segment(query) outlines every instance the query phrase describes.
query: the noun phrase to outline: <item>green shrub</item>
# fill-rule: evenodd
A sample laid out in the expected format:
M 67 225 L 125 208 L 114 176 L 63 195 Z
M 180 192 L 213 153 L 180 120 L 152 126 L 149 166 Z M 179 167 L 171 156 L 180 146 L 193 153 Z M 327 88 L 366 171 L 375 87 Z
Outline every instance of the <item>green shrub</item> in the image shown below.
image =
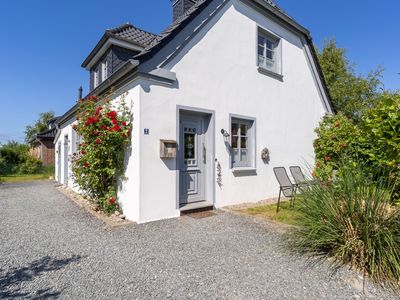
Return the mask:
M 372 173 L 375 168 L 383 168 L 392 182 L 395 186 L 396 194 L 396 199 L 400 199 L 400 95 L 386 93 L 382 95 L 378 104 L 370 109 L 366 110 L 362 118 L 363 121 L 360 125 L 363 135 L 361 138 L 364 146 L 360 149 L 367 162 L 367 167 Z
M 6 174 L 7 166 L 6 160 L 0 155 L 0 175 L 2 175 Z
M 42 166 L 40 172 L 41 174 L 45 174 L 49 176 L 50 178 L 50 176 L 54 176 L 55 172 L 55 167 L 53 166 Z
M 361 145 L 360 141 L 361 131 L 353 122 L 353 121 L 339 112 L 337 115 L 329 116 L 325 116 L 319 126 L 316 130 L 317 138 L 314 142 L 314 148 L 316 156 L 316 161 L 315 176 L 323 180 L 328 180 L 332 179 L 332 174 L 333 170 L 338 170 L 344 156 L 346 158 L 348 164 L 354 164 L 354 161 L 359 159 Z
M 42 168 L 42 162 L 39 160 L 31 156 L 27 156 L 26 160 L 19 166 L 19 173 L 24 174 L 36 174 L 40 172 Z
M 370 161 L 376 166 L 383 166 L 389 169 L 396 169 L 400 162 L 400 95 L 383 94 L 381 98 L 380 102 L 374 107 L 365 111 L 361 128 L 364 133 L 363 140 L 368 147 L 363 147 L 364 153 L 368 156 Z
M 25 161 L 27 154 L 29 150 L 29 146 L 25 144 L 21 144 L 17 142 L 13 141 L 11 141 L 6 144 L 0 146 L 0 156 L 5 160 L 7 164 L 12 165 L 17 165 Z
M 376 169 L 382 170 L 382 175 L 395 186 L 396 191 L 393 195 L 393 200 L 400 199 L 400 94 L 394 94 L 384 93 L 380 97 L 375 106 L 365 110 L 359 122 L 355 123 L 350 119 L 339 113 L 333 116 L 326 116 L 322 121 L 316 130 L 317 138 L 314 142 L 314 146 L 316 158 L 315 176 L 323 180 L 327 180 L 331 179 L 333 170 L 340 171 L 340 166 L 350 166 L 354 167 L 358 164 L 369 174 L 374 174 Z M 342 164 L 344 158 L 346 163 Z
M 364 176 L 360 170 L 349 168 L 344 168 L 339 179 L 330 185 L 317 184 L 304 189 L 302 199 L 298 204 L 301 214 L 299 221 L 300 227 L 295 230 L 293 240 L 297 249 L 317 254 L 327 254 L 332 257 L 335 263 L 342 264 L 349 264 L 359 270 L 376 282 L 384 282 L 394 287 L 399 283 L 400 277 L 400 211 L 398 206 L 392 206 L 390 200 L 392 191 L 385 178 L 371 180 L 370 176 Z
M 25 162 L 28 154 L 29 146 L 13 141 L 12 141 L 0 146 L 0 175 L 16 174 L 19 170 L 19 165 Z

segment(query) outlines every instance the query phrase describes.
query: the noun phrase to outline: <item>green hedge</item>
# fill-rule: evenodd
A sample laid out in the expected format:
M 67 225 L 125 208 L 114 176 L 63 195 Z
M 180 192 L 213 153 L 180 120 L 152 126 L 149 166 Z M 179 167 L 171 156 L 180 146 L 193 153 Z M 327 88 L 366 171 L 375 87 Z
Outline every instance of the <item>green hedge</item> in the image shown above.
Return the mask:
M 314 142 L 314 146 L 316 158 L 315 176 L 323 180 L 331 180 L 335 170 L 341 173 L 343 166 L 350 167 L 360 166 L 363 171 L 366 175 L 374 176 L 378 170 L 383 175 L 395 186 L 395 191 L 394 197 L 399 198 L 400 190 L 400 95 L 396 94 L 384 93 L 375 106 L 366 110 L 361 117 L 359 122 L 354 122 L 340 113 L 333 116 L 326 116 L 322 121 L 316 130 L 317 138 Z
M 0 146 L 0 175 L 27 174 L 40 174 L 48 172 L 42 165 L 41 160 L 35 158 L 29 155 L 29 146 L 25 144 L 21 144 L 17 142 L 12 141 Z

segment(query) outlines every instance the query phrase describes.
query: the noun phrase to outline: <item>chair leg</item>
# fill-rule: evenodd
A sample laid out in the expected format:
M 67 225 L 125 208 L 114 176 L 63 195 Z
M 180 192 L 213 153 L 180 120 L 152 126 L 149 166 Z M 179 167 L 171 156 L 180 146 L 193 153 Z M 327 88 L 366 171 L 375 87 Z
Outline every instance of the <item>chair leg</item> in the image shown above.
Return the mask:
M 277 212 L 276 210 L 277 214 L 279 212 L 280 200 L 281 196 L 282 188 L 280 188 L 278 200 L 277 207 Z
M 293 189 L 292 189 L 290 197 L 289 206 L 291 208 L 293 204 Z
M 297 187 L 295 186 L 292 190 L 292 206 L 294 209 L 294 203 L 296 199 Z

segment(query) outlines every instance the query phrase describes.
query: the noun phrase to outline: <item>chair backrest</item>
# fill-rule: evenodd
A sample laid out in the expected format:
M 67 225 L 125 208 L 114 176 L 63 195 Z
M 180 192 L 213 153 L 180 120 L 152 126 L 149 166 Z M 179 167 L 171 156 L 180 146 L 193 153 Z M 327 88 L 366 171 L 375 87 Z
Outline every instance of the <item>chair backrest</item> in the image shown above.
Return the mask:
M 281 187 L 292 187 L 293 185 L 289 178 L 285 168 L 283 167 L 276 167 L 274 168 L 273 168 L 275 175 Z
M 296 183 L 296 184 L 300 184 L 306 182 L 307 180 L 304 175 L 300 167 L 298 166 L 290 166 L 289 168 L 292 175 Z

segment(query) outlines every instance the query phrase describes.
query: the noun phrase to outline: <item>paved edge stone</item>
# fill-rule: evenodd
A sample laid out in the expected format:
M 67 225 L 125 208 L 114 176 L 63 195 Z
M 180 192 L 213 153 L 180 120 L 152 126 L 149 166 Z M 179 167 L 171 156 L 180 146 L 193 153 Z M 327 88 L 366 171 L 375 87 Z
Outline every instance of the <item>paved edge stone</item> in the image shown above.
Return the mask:
M 92 203 L 87 200 L 79 194 L 75 192 L 70 188 L 68 188 L 62 185 L 58 185 L 60 186 L 56 186 L 56 189 L 68 198 L 73 201 L 76 205 L 92 215 L 104 223 L 108 226 L 113 228 L 136 224 L 136 223 L 128 220 L 119 218 L 114 215 L 109 216 L 99 211 L 95 211 Z

